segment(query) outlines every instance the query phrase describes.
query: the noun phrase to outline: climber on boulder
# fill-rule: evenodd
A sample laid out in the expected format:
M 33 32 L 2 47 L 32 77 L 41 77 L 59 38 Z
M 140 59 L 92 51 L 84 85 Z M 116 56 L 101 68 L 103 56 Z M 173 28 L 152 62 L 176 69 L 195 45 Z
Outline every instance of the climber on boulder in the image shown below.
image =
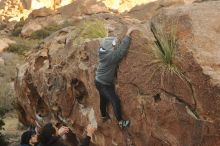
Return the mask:
M 106 110 L 106 107 L 109 100 L 113 106 L 113 110 L 119 125 L 121 128 L 128 127 L 130 123 L 130 121 L 129 120 L 125 120 L 122 118 L 121 111 L 120 100 L 118 96 L 115 92 L 114 81 L 116 74 L 117 67 L 119 62 L 125 55 L 129 47 L 131 39 L 130 37 L 131 33 L 137 28 L 130 27 L 128 30 L 125 37 L 123 39 L 121 44 L 118 44 L 118 41 L 116 37 L 107 37 L 102 40 L 100 44 L 100 47 L 98 52 L 99 56 L 99 62 L 98 67 L 96 71 L 96 75 L 95 80 L 96 87 L 99 92 L 100 98 L 100 105 L 101 117 L 103 122 L 107 121 L 110 118 Z

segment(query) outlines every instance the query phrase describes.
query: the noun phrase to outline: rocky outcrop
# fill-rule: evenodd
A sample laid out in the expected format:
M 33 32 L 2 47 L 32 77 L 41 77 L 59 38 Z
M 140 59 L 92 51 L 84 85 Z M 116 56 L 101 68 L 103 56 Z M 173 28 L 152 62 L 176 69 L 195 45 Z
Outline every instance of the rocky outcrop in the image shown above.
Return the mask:
M 29 56 L 26 63 L 19 68 L 15 84 L 19 110 L 22 113 L 20 118 L 25 122 L 30 122 L 36 120 L 37 123 L 42 124 L 48 121 L 59 122 L 68 125 L 77 136 L 79 141 L 83 136 L 83 130 L 88 123 L 99 127 L 92 141 L 94 145 L 101 146 L 117 145 L 124 146 L 151 146 L 155 145 L 174 146 L 216 146 L 220 145 L 219 124 L 219 113 L 220 83 L 218 75 L 220 70 L 219 65 L 219 51 L 220 46 L 219 42 L 220 36 L 219 31 L 220 21 L 216 18 L 220 18 L 220 1 L 212 2 L 196 3 L 184 6 L 165 8 L 150 20 L 141 22 L 133 18 L 125 19 L 123 17 L 107 14 L 96 14 L 95 16 L 104 21 L 108 24 L 109 34 L 120 37 L 124 35 L 127 28 L 131 24 L 139 27 L 141 31 L 135 31 L 132 35 L 132 42 L 127 55 L 120 64 L 117 76 L 117 81 L 116 88 L 121 100 L 123 116 L 131 120 L 131 124 L 129 128 L 125 130 L 121 130 L 118 126 L 110 105 L 108 110 L 110 114 L 111 120 L 104 123 L 99 122 L 99 96 L 94 84 L 94 79 L 97 61 L 97 49 L 99 46 L 99 39 L 78 39 L 80 35 L 80 27 L 84 20 L 78 22 L 71 26 L 58 31 L 45 39 L 39 51 Z M 151 31 L 152 25 L 158 30 L 162 27 L 165 32 L 169 32 L 170 29 L 175 28 L 177 41 L 176 49 L 174 57 L 172 61 L 172 68 L 168 65 L 164 64 L 155 54 L 155 49 L 160 50 L 155 45 L 156 38 Z
M 21 35 L 25 37 L 29 37 L 32 33 L 45 27 L 49 25 L 58 24 L 69 21 L 69 19 L 81 19 L 84 17 L 89 17 L 89 16 L 102 13 L 102 14 L 106 13 L 119 12 L 123 12 L 122 9 L 127 9 L 127 10 L 131 9 L 131 11 L 123 13 L 121 14 L 127 17 L 130 16 L 128 17 L 136 18 L 142 21 L 143 23 L 148 20 L 153 16 L 158 13 L 159 10 L 165 7 L 181 5 L 189 1 L 177 0 L 160 0 L 152 2 L 150 1 L 141 1 L 137 2 L 133 1 L 121 1 L 123 2 L 117 1 L 101 1 L 97 2 L 97 0 L 77 0 L 70 4 L 62 7 L 54 11 L 48 8 L 42 8 L 35 10 L 32 11 L 29 16 L 21 32 Z M 114 5 L 118 5 L 118 9 L 114 9 Z
M 51 25 L 59 25 L 66 22 L 74 20 L 80 19 L 89 15 L 92 15 L 100 13 L 105 13 L 109 12 L 108 10 L 102 2 L 97 3 L 96 0 L 87 0 L 83 1 L 79 0 L 73 3 L 63 7 L 59 8 L 56 12 L 52 10 L 47 8 L 43 8 L 36 10 L 32 11 L 29 16 L 23 28 L 22 27 L 21 35 L 25 37 L 29 37 L 32 33 L 45 27 Z

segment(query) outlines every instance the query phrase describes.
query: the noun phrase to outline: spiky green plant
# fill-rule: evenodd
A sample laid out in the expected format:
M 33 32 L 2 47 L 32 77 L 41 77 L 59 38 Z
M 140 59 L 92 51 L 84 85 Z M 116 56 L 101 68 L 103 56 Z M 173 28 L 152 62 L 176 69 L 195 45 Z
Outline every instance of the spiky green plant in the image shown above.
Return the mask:
M 156 40 L 155 42 L 156 46 L 154 48 L 156 57 L 162 62 L 165 68 L 165 70 L 168 70 L 172 75 L 173 73 L 175 74 L 181 78 L 183 78 L 183 74 L 182 73 L 176 66 L 173 62 L 175 58 L 175 54 L 177 45 L 176 30 L 176 25 L 172 24 L 171 28 L 170 29 L 165 31 L 163 26 L 158 26 L 156 27 L 152 22 L 151 24 L 151 30 Z
M 156 27 L 152 22 L 151 26 L 151 30 L 153 33 L 156 40 L 155 42 L 157 47 L 156 52 L 157 57 L 161 59 L 165 65 L 171 66 L 173 64 L 173 60 L 176 48 L 176 28 L 174 27 L 173 26 L 169 32 L 165 32 L 161 26 L 160 27 Z
M 192 93 L 192 97 L 194 101 L 194 106 L 191 107 L 189 104 L 188 108 L 192 111 L 196 118 L 200 118 L 199 117 L 196 111 L 197 104 L 196 99 L 196 97 L 194 93 L 194 90 L 190 81 L 183 73 L 180 68 L 177 67 L 174 62 L 177 45 L 176 31 L 177 29 L 176 28 L 177 24 L 172 23 L 170 29 L 164 30 L 166 29 L 162 26 L 158 26 L 156 27 L 152 22 L 151 25 L 151 30 L 156 40 L 155 43 L 156 44 L 154 48 L 156 56 L 160 63 L 160 66 L 155 71 L 162 68 L 161 80 L 161 84 L 163 88 L 163 82 L 165 74 L 167 71 L 171 74 L 174 74 L 187 83 L 190 88 Z
M 93 20 L 89 20 L 85 21 L 81 29 L 82 29 L 81 33 L 81 37 L 86 38 L 102 38 L 108 36 L 108 31 L 105 25 L 104 21 L 97 19 L 91 19 Z

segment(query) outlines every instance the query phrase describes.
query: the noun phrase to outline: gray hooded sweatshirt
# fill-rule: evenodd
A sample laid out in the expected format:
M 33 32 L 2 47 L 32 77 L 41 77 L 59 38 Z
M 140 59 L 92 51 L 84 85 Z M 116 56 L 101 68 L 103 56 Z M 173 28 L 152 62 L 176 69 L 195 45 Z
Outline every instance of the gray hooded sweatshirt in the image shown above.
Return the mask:
M 112 85 L 114 81 L 116 73 L 117 66 L 119 62 L 123 57 L 126 53 L 129 47 L 130 43 L 130 37 L 126 36 L 125 36 L 120 45 L 114 50 L 112 50 L 112 42 L 116 39 L 115 37 L 111 37 L 105 38 L 103 42 L 101 43 L 101 47 L 98 52 L 99 54 L 99 64 L 96 73 L 96 81 L 97 81 L 105 85 Z

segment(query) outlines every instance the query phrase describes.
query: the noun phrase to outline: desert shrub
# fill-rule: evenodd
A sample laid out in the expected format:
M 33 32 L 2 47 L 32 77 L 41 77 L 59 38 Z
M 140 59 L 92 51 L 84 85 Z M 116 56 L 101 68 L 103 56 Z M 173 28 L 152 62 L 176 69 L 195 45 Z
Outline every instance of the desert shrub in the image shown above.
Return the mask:
M 13 36 L 19 36 L 21 34 L 22 28 L 23 27 L 19 27 L 15 29 L 11 32 L 12 37 Z
M 64 21 L 61 25 L 55 24 L 50 25 L 34 32 L 32 33 L 30 38 L 33 39 L 43 39 L 47 37 L 52 34 L 52 33 L 57 31 L 63 28 L 73 25 L 72 23 L 68 21 Z
M 108 31 L 105 25 L 104 21 L 97 19 L 93 19 L 85 21 L 81 28 L 81 37 L 86 38 L 102 38 L 108 36 Z
M 13 36 L 19 36 L 21 33 L 23 27 L 25 23 L 25 22 L 26 21 L 22 20 L 15 25 L 13 30 L 11 34 Z
M 8 26 L 5 24 L 0 24 L 0 30 L 2 30 L 6 28 Z
M 47 37 L 52 34 L 52 33 L 57 31 L 63 28 L 65 26 L 61 25 L 59 25 L 53 24 L 55 25 L 50 25 L 44 28 L 39 30 L 32 33 L 30 38 L 35 39 L 43 39 Z
M 9 52 L 11 52 L 16 53 L 20 55 L 24 55 L 25 53 L 26 52 L 32 49 L 33 48 L 34 48 L 41 42 L 38 40 L 24 39 L 19 37 L 15 37 L 12 39 L 16 41 L 16 43 L 14 44 L 10 44 L 7 50 Z
M 2 57 L 5 61 L 4 65 L 0 64 L 0 107 L 6 110 L 10 110 L 13 109 L 12 102 L 15 101 L 15 95 L 14 86 L 13 82 L 16 76 L 16 65 L 21 64 L 23 64 L 24 60 L 24 57 L 20 56 L 16 54 L 5 52 L 3 54 L 2 52 Z
M 7 51 L 15 53 L 22 55 L 24 54 L 24 52 L 28 50 L 28 47 L 24 44 L 19 44 L 15 43 L 17 44 L 10 44 L 7 50 Z
M 46 29 L 43 29 L 39 30 L 35 32 L 32 33 L 31 38 L 34 39 L 43 39 L 49 36 L 52 32 Z
M 0 106 L 0 131 L 3 131 L 4 130 L 3 126 L 5 125 L 4 121 L 2 120 L 4 115 L 6 111 L 2 108 Z M 0 132 L 0 145 L 3 146 L 7 146 L 8 144 L 8 142 L 5 136 Z
M 0 83 L 3 83 L 5 81 L 9 82 L 14 80 L 14 79 L 16 75 L 16 65 L 21 64 L 25 63 L 24 62 L 24 56 L 21 56 L 13 53 L 5 52 L 1 54 L 1 56 L 4 60 L 4 65 L 0 64 L 0 76 Z M 1 80 L 1 79 L 5 79 L 3 80 Z
M 13 109 L 12 102 L 15 101 L 15 93 L 13 88 L 13 84 L 12 84 L 9 82 L 5 80 L 3 81 L 1 81 L 0 88 L 0 107 L 6 110 L 10 110 Z
M 3 146 L 7 146 L 8 144 L 8 142 L 5 136 L 0 132 L 0 145 Z M 1 119 L 0 121 L 0 126 L 5 126 L 4 125 L 4 123 Z M 2 124 L 3 125 L 1 125 L 1 124 Z M 1 128 L 2 127 L 0 127 L 0 128 Z

